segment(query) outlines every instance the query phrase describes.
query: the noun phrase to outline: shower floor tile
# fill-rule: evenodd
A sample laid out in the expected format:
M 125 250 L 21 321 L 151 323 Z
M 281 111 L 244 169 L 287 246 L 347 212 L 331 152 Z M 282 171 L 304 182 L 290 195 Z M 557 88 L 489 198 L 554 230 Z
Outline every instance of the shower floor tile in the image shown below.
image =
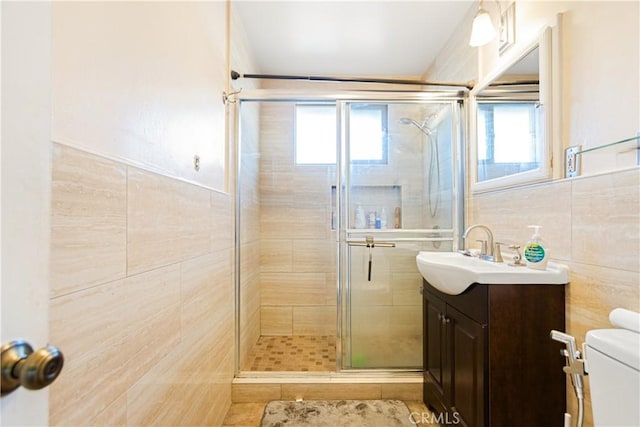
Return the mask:
M 331 372 L 336 371 L 335 344 L 335 336 L 261 336 L 252 350 L 247 360 L 245 370 L 254 371 L 308 371 Z

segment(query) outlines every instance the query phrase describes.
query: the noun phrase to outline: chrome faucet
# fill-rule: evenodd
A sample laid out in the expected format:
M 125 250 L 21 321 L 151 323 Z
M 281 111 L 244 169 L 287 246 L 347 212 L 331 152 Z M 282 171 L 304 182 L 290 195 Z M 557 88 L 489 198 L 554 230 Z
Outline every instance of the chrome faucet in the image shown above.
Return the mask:
M 493 234 L 490 228 L 482 224 L 477 224 L 469 226 L 462 235 L 462 239 L 466 239 L 471 231 L 477 228 L 484 230 L 487 236 L 487 240 L 481 240 L 482 244 L 482 248 L 480 254 L 480 258 L 486 260 L 490 261 L 494 261 L 494 239 Z

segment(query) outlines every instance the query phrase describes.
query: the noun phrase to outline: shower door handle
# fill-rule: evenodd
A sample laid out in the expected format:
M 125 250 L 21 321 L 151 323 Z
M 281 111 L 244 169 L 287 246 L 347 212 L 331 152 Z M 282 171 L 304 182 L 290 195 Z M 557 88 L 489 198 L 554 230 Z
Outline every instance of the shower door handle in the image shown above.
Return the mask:
M 390 247 L 395 248 L 395 243 L 391 242 L 383 242 L 375 243 L 373 236 L 366 236 L 364 242 L 360 241 L 347 241 L 349 246 L 363 246 L 369 249 L 368 266 L 368 270 L 367 279 L 370 283 L 371 280 L 372 264 L 372 250 L 375 246 L 382 247 Z
M 396 244 L 392 242 L 375 242 L 372 236 L 367 236 L 365 241 L 346 240 L 346 243 L 350 246 L 362 246 L 370 248 L 379 247 L 388 247 L 395 248 Z

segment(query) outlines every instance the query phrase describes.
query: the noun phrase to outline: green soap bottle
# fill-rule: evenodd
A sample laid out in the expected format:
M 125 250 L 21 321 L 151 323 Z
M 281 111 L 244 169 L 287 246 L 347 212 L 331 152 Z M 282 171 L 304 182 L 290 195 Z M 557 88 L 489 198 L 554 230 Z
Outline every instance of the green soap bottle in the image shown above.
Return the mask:
M 531 238 L 526 244 L 524 251 L 524 258 L 525 258 L 527 267 L 540 270 L 545 270 L 548 262 L 549 254 L 548 249 L 541 237 L 539 231 L 542 226 L 536 225 L 531 225 L 527 228 L 534 228 L 534 233 Z

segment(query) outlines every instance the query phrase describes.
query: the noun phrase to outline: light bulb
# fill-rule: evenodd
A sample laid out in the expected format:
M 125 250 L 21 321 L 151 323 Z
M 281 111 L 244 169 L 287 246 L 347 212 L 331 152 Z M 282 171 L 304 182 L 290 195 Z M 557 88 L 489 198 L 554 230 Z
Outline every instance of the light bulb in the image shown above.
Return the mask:
M 483 9 L 479 9 L 477 14 L 473 21 L 470 41 L 469 44 L 474 47 L 485 45 L 495 38 L 497 34 L 490 17 L 489 13 Z

